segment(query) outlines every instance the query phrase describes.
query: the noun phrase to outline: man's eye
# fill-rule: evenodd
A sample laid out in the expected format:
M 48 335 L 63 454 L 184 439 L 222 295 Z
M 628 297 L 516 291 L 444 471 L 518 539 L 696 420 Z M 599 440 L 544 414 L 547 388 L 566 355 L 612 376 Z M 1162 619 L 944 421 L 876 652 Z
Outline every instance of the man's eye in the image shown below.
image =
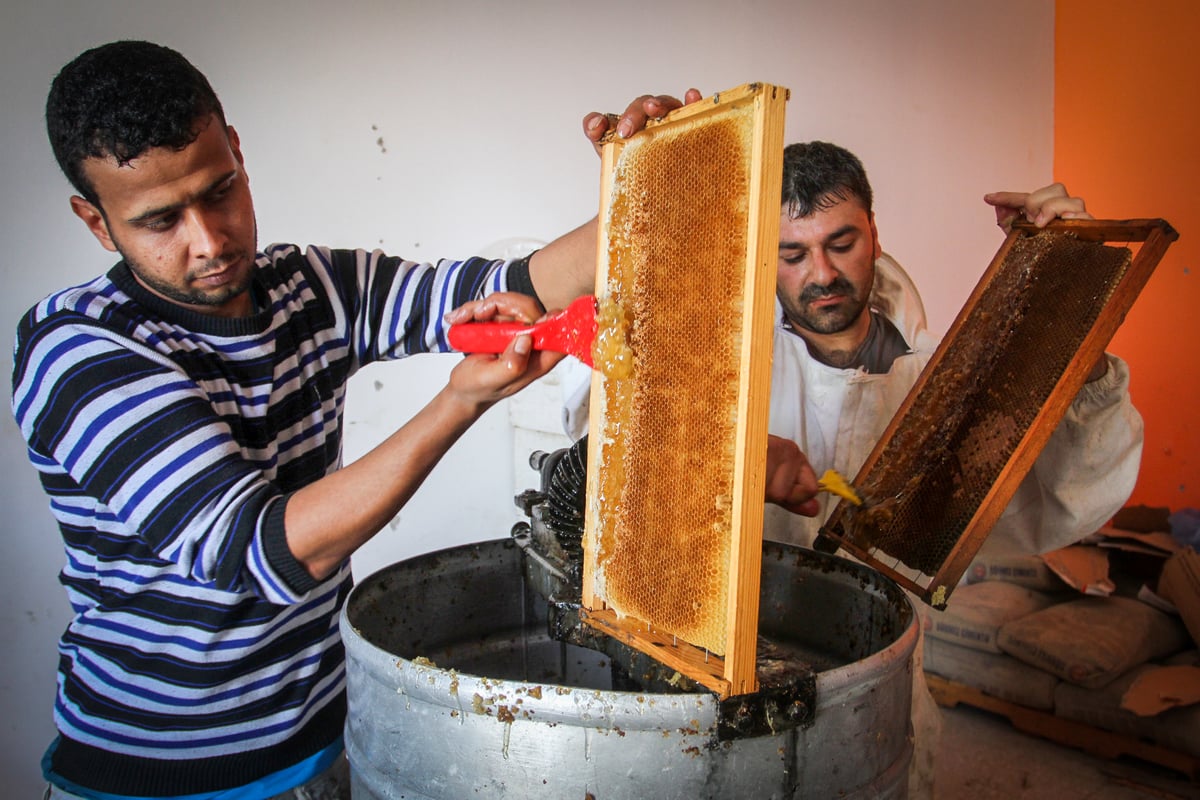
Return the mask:
M 169 215 L 161 217 L 154 218 L 144 222 L 143 227 L 153 231 L 160 231 L 167 230 L 172 227 L 177 219 L 177 215 Z
M 208 195 L 209 202 L 218 202 L 227 199 L 234 191 L 237 185 L 236 177 L 230 179 L 222 185 L 215 187 Z

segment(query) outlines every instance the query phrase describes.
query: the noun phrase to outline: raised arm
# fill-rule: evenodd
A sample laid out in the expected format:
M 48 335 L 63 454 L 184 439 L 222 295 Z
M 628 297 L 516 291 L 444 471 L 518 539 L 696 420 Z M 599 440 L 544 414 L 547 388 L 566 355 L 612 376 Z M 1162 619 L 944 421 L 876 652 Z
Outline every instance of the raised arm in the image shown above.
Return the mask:
M 333 572 L 347 557 L 378 532 L 404 506 L 445 453 L 488 408 L 547 373 L 562 358 L 561 354 L 532 350 L 530 336 L 519 336 L 499 355 L 476 354 L 467 356 L 452 370 L 448 384 L 407 423 L 367 454 L 341 469 L 296 491 L 288 500 L 284 517 L 287 543 L 292 555 L 315 578 L 320 579 Z M 450 324 L 471 320 L 510 319 L 532 322 L 540 315 L 533 299 L 519 294 L 497 293 L 467 304 L 446 315 Z

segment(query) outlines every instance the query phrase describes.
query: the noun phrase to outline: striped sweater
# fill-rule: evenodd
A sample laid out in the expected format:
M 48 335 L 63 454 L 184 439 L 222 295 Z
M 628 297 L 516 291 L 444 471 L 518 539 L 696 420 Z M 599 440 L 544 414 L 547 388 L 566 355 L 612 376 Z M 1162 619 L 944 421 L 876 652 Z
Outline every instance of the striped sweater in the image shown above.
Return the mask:
M 258 313 L 234 320 L 198 314 L 145 292 L 122 262 L 92 283 L 55 293 L 30 310 L 19 325 L 14 357 L 13 410 L 65 541 L 66 564 L 60 575 L 74 615 L 60 642 L 55 721 L 61 735 L 48 755 L 49 771 L 94 790 L 137 796 L 184 795 L 238 786 L 290 765 L 335 742 L 344 722 L 344 655 L 335 619 L 352 581 L 348 562 L 326 580 L 315 581 L 291 555 L 284 540 L 283 513 L 290 493 L 340 468 L 346 381 L 362 364 L 447 348 L 442 314 L 462 302 L 499 289 L 531 292 L 526 269 L 480 259 L 422 265 L 370 252 L 274 245 L 259 255 L 254 290 Z

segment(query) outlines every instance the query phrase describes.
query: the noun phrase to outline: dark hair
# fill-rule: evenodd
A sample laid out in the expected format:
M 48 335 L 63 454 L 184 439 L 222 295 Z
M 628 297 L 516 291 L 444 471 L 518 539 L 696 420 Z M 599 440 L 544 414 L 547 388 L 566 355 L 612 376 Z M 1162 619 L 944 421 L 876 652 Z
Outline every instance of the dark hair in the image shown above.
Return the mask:
M 814 141 L 789 145 L 784 149 L 783 166 L 782 203 L 790 218 L 799 219 L 853 197 L 859 200 L 868 214 L 872 213 L 872 190 L 861 162 L 856 156 L 844 148 L 827 142 Z
M 155 147 L 184 148 L 196 139 L 208 118 L 215 113 L 224 126 L 224 110 L 205 76 L 179 53 L 161 45 L 139 41 L 118 41 L 87 50 L 64 67 L 53 81 L 46 102 L 47 133 L 58 164 L 77 192 L 99 207 L 99 200 L 81 166 L 88 157 L 114 157 L 122 166 Z

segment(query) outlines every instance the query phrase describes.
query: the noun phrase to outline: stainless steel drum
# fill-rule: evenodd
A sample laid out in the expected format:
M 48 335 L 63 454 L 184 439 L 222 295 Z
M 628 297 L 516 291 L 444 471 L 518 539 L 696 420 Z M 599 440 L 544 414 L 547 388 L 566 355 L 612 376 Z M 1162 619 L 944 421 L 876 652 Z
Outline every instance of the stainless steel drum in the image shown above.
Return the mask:
M 732 739 L 718 736 L 718 698 L 705 691 L 670 693 L 614 690 L 610 658 L 597 651 L 560 642 L 547 633 L 547 602 L 526 586 L 523 551 L 509 538 L 427 554 L 389 566 L 367 578 L 349 596 L 339 624 L 347 652 L 349 715 L 345 731 L 355 798 L 559 798 L 607 800 L 622 798 L 904 798 L 911 751 L 912 656 L 918 633 L 911 603 L 895 583 L 856 562 L 769 542 L 764 549 L 759 633 L 815 668 L 815 707 L 808 725 Z

